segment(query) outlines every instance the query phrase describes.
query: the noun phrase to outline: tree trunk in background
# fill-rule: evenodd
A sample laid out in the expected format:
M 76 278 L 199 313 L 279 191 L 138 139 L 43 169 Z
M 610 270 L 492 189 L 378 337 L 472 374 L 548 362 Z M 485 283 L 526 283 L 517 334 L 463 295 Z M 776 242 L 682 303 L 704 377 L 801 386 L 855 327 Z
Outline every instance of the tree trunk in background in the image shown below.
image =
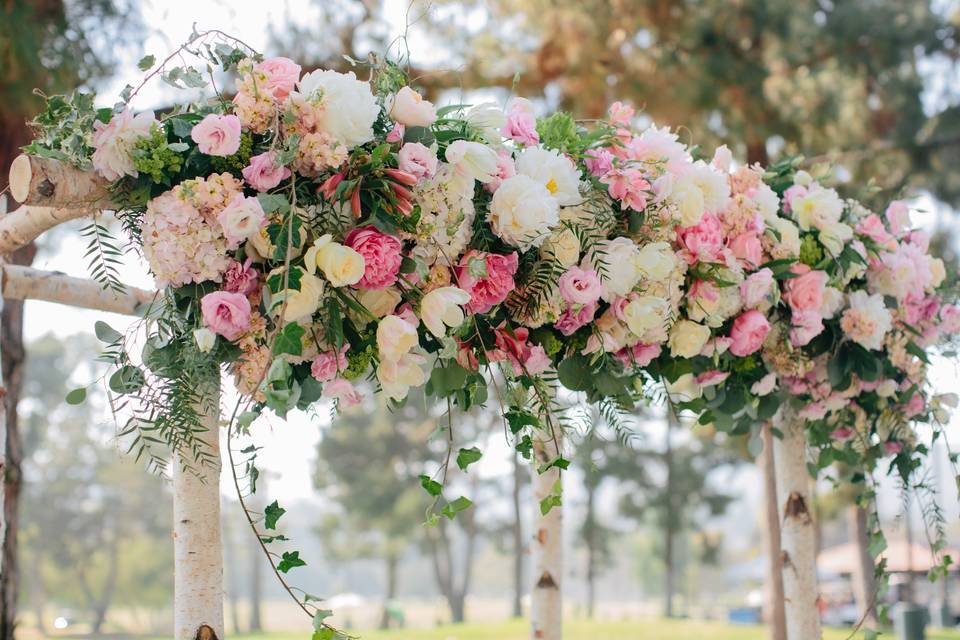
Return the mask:
M 878 629 L 878 623 L 875 604 L 876 584 L 874 577 L 874 563 L 869 551 L 868 510 L 855 505 L 848 507 L 847 513 L 849 533 L 851 540 L 855 545 L 857 553 L 857 560 L 852 581 L 853 590 L 858 611 L 863 620 L 863 627 L 869 629 Z
M 512 496 L 514 516 L 514 520 L 512 529 L 514 558 L 513 575 L 514 582 L 513 589 L 513 617 L 518 618 L 523 616 L 522 604 L 523 586 L 523 555 L 524 549 L 522 523 L 522 513 L 520 497 L 523 479 L 523 470 L 518 453 L 513 451 L 513 471 L 514 475 Z
M 535 513 L 535 534 L 533 540 L 533 573 L 534 582 L 531 594 L 531 637 L 535 640 L 560 640 L 562 633 L 562 586 L 563 564 L 562 516 L 561 507 L 555 505 L 545 516 L 541 515 L 540 502 L 554 493 L 554 486 L 560 479 L 560 470 L 554 467 L 542 474 L 537 473 L 537 467 L 554 460 L 562 449 L 562 434 L 557 432 L 555 442 L 534 440 L 533 490 Z
M 379 628 L 385 630 L 389 628 L 390 624 L 390 619 L 389 610 L 390 604 L 396 597 L 398 557 L 389 552 L 385 560 L 386 570 L 386 590 L 381 618 Z
M 587 566 L 586 570 L 587 590 L 587 614 L 589 619 L 594 618 L 595 602 L 596 558 L 596 525 L 595 502 L 596 484 L 590 481 L 586 486 L 587 494 L 585 522 L 587 529 Z
M 263 631 L 262 603 L 263 571 L 265 559 L 259 548 L 250 547 L 251 552 L 250 556 L 249 589 L 249 603 L 250 609 L 248 631 L 252 633 Z M 256 492 L 250 498 L 250 504 L 252 509 L 262 512 L 266 507 L 268 496 L 268 474 L 261 473 L 257 481 Z
M 221 519 L 224 559 L 226 570 L 228 590 L 227 594 L 229 605 L 232 630 L 235 635 L 241 633 L 238 601 L 239 589 L 239 576 L 235 541 L 229 517 Z
M 219 483 L 221 463 L 219 448 L 219 389 L 207 391 L 214 394 L 208 406 L 198 408 L 205 431 L 195 434 L 207 455 L 203 464 L 175 456 L 173 462 L 174 522 L 174 640 L 211 640 L 224 638 L 223 601 L 223 562 L 221 540 Z M 190 465 L 189 469 L 182 468 L 185 462 Z
M 672 411 L 668 411 L 665 449 L 664 456 L 664 464 L 666 471 L 666 492 L 667 506 L 664 524 L 664 616 L 671 619 L 674 615 L 673 606 L 673 597 L 675 589 L 674 578 L 674 556 L 675 520 L 673 504 L 673 483 L 674 479 L 672 439 L 672 431 L 678 420 Z
M 783 438 L 775 441 L 774 450 L 777 473 L 777 489 L 782 515 L 781 538 L 785 603 L 785 616 L 788 640 L 816 640 L 821 637 L 816 569 L 815 540 L 815 529 L 811 504 L 811 480 L 807 468 L 805 423 L 790 406 L 782 406 L 774 418 L 776 426 L 783 434 Z
M 762 428 L 763 448 L 759 461 L 763 472 L 765 517 L 765 533 L 764 537 L 765 549 L 768 560 L 765 595 L 765 621 L 769 624 L 771 640 L 787 640 L 784 607 L 784 593 L 781 554 L 780 522 L 776 482 L 776 468 L 774 458 L 774 440 L 769 423 L 765 423 Z

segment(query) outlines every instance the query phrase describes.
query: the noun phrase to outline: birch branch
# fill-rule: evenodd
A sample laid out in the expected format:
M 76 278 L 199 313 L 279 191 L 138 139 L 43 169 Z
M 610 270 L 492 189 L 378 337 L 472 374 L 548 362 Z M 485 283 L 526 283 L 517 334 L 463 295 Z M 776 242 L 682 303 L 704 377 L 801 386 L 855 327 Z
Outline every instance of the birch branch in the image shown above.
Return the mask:
M 140 311 L 156 299 L 159 293 L 131 287 L 120 293 L 102 288 L 99 283 L 89 280 L 17 265 L 3 264 L 0 273 L 0 283 L 3 298 L 26 300 L 40 300 L 84 308 L 128 315 L 140 315 Z
M 48 230 L 61 224 L 73 220 L 93 215 L 97 209 L 83 208 L 55 208 L 24 205 L 0 218 L 0 255 L 6 255 L 28 244 Z
M 23 204 L 65 208 L 111 208 L 111 196 L 109 192 L 109 183 L 97 174 L 79 169 L 61 161 L 50 158 L 22 154 L 12 161 L 9 173 L 10 191 L 15 200 Z

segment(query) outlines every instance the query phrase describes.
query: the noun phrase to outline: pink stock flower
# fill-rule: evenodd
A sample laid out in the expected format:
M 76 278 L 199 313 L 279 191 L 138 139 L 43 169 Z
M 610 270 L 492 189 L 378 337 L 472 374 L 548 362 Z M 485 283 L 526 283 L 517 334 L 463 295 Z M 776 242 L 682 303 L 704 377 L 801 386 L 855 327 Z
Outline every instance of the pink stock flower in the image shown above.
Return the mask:
M 438 162 L 436 154 L 433 150 L 418 142 L 408 142 L 403 145 L 398 153 L 398 165 L 400 170 L 415 176 L 419 179 L 430 177 L 436 173 Z
M 798 263 L 791 266 L 791 272 L 798 276 L 787 280 L 784 285 L 783 300 L 788 303 L 793 311 L 808 311 L 819 310 L 823 305 L 823 294 L 827 279 L 827 273 L 820 271 L 814 271 L 806 264 Z
M 772 270 L 768 268 L 764 268 L 746 277 L 744 281 L 740 284 L 740 293 L 743 304 L 747 308 L 754 308 L 769 300 L 770 296 L 774 289 L 775 281 Z
M 804 346 L 823 331 L 824 327 L 821 316 L 818 310 L 802 310 L 792 312 L 790 335 L 790 341 L 793 346 Z
M 604 292 L 604 286 L 596 271 L 583 269 L 577 266 L 572 266 L 559 279 L 558 284 L 560 295 L 569 305 L 588 305 L 596 302 Z
M 247 297 L 242 294 L 225 291 L 215 291 L 204 296 L 201 300 L 201 312 L 204 325 L 212 331 L 231 341 L 237 340 L 249 327 L 251 318 L 251 306 Z
M 381 232 L 371 225 L 352 229 L 345 239 L 344 244 L 361 254 L 364 259 L 364 275 L 355 285 L 360 288 L 377 290 L 386 288 L 396 282 L 402 260 L 401 252 L 402 244 L 398 238 Z
M 341 407 L 347 408 L 359 404 L 362 400 L 362 396 L 355 388 L 352 382 L 343 378 L 336 378 L 326 383 L 323 387 L 322 394 L 323 396 L 337 400 Z
M 723 229 L 720 221 L 714 214 L 705 213 L 697 225 L 689 227 L 682 227 L 678 229 L 678 235 L 683 255 L 687 262 L 692 265 L 698 262 L 717 262 L 724 247 Z
M 632 209 L 639 212 L 644 210 L 649 202 L 652 191 L 652 185 L 640 169 L 631 167 L 624 169 L 614 169 L 609 171 L 601 177 L 600 181 L 608 186 L 609 195 L 621 203 L 621 207 L 625 209 Z
M 283 101 L 294 88 L 300 77 L 301 67 L 292 60 L 285 57 L 272 57 L 264 60 L 254 66 L 254 70 L 261 72 L 266 76 L 265 86 L 258 86 L 258 89 L 266 90 L 276 101 Z
M 584 162 L 589 172 L 596 177 L 600 177 L 612 170 L 614 155 L 607 149 L 602 148 L 598 149 L 590 149 L 585 154 Z
M 259 288 L 259 272 L 252 267 L 252 259 L 248 258 L 244 264 L 234 260 L 231 261 L 224 274 L 224 289 L 229 292 L 241 294 L 248 297 L 257 292 Z
M 276 165 L 276 152 L 267 152 L 250 157 L 249 165 L 242 170 L 242 174 L 247 183 L 258 191 L 266 191 L 279 185 L 281 181 L 290 177 L 291 172 L 288 167 Z
M 759 350 L 770 329 L 770 323 L 763 314 L 756 310 L 749 310 L 736 318 L 732 326 L 730 336 L 732 342 L 729 348 L 730 352 L 739 357 L 744 357 Z
M 459 287 L 471 294 L 471 300 L 465 307 L 467 312 L 473 314 L 487 312 L 494 306 L 502 302 L 515 287 L 514 276 L 518 267 L 518 254 L 514 252 L 508 255 L 502 255 L 470 250 L 461 259 L 456 268 Z
M 528 100 L 521 98 L 515 98 L 511 103 L 507 115 L 507 121 L 502 130 L 502 136 L 524 145 L 537 145 L 539 141 L 539 136 L 536 130 L 536 119 L 532 105 Z
M 241 121 L 236 115 L 225 115 L 209 114 L 191 129 L 191 138 L 198 146 L 200 151 L 205 154 L 215 156 L 230 156 L 236 153 L 240 147 L 241 129 Z
M 349 363 L 346 354 L 349 348 L 349 344 L 344 344 L 339 352 L 329 351 L 322 352 L 315 357 L 311 365 L 311 373 L 314 378 L 321 382 L 326 382 L 334 379 L 348 367 Z
M 583 304 L 577 309 L 570 307 L 563 313 L 553 326 L 565 336 L 571 335 L 582 327 L 590 323 L 593 319 L 597 309 L 596 301 L 587 304 Z

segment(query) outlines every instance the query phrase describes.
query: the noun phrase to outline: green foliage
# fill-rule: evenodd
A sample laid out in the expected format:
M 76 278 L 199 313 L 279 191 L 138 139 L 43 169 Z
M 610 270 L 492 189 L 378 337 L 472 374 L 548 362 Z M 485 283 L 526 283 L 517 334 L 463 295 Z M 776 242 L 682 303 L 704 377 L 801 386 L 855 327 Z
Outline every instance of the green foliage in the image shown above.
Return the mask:
M 34 140 L 23 149 L 28 153 L 62 160 L 83 169 L 91 169 L 90 158 L 93 152 L 91 144 L 94 122 L 107 122 L 111 116 L 111 109 L 96 109 L 94 106 L 95 94 L 77 91 L 68 95 L 53 95 L 46 98 L 45 109 L 29 122 L 34 134 Z
M 179 173 L 183 166 L 184 159 L 181 153 L 187 149 L 186 143 L 168 143 L 165 129 L 160 126 L 154 126 L 149 137 L 139 139 L 134 146 L 133 155 L 134 165 L 137 171 L 148 176 L 155 183 L 161 183 L 167 186 L 171 185 L 170 177 Z
M 578 150 L 580 142 L 576 123 L 570 113 L 556 112 L 545 118 L 537 119 L 536 129 L 542 143 L 545 147 L 563 152 Z
M 286 512 L 286 510 L 279 506 L 278 502 L 275 501 L 266 507 L 264 513 L 264 528 L 274 531 L 279 520 Z
M 803 234 L 801 241 L 800 254 L 799 258 L 801 263 L 814 267 L 820 263 L 824 256 L 822 247 L 814 234 Z
M 239 176 L 242 169 L 246 167 L 249 163 L 253 148 L 253 140 L 252 136 L 249 132 L 245 131 L 241 134 L 239 150 L 231 156 L 213 156 L 211 159 L 211 165 L 214 170 L 219 173 L 228 172 Z
M 299 557 L 299 551 L 290 551 L 288 552 L 283 552 L 280 562 L 277 565 L 277 570 L 285 574 L 289 572 L 292 569 L 297 567 L 306 566 L 307 563 Z

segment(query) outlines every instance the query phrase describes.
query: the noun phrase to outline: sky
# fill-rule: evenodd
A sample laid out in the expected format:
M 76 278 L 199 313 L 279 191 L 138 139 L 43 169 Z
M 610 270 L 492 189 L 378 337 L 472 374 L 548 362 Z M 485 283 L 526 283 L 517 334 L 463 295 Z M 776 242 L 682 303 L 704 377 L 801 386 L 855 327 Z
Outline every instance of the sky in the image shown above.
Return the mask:
M 123 51 L 116 77 L 101 89 L 101 103 L 108 106 L 126 83 L 137 85 L 142 75 L 136 68 L 136 61 L 145 54 L 154 54 L 159 60 L 188 38 L 195 23 L 197 29 L 218 28 L 245 41 L 255 48 L 268 54 L 268 24 L 277 28 L 294 15 L 300 23 L 308 23 L 316 13 L 308 0 L 265 3 L 260 1 L 195 1 L 178 0 L 165 2 L 155 1 L 142 3 L 143 22 L 147 30 L 141 47 Z M 259 466 L 269 474 L 271 499 L 319 501 L 310 478 L 317 443 L 323 428 L 329 422 L 329 407 L 320 406 L 310 415 L 295 411 L 285 422 L 276 418 L 259 420 L 253 427 L 254 440 L 264 447 L 258 458 Z M 81 332 L 92 333 L 95 320 L 105 320 L 120 331 L 131 323 L 129 318 L 32 301 L 26 304 L 25 335 L 29 341 L 50 332 L 60 336 Z M 80 225 L 73 224 L 49 236 L 34 266 L 41 269 L 59 271 L 82 278 L 88 275 L 82 259 L 85 243 L 76 232 Z M 484 449 L 487 453 L 478 470 L 484 474 L 499 474 L 507 469 L 507 445 L 502 438 L 491 438 Z M 168 104 L 178 93 L 158 80 L 148 86 L 136 97 L 135 108 L 144 109 Z M 757 479 L 753 469 L 734 477 L 730 489 L 744 497 L 741 508 L 755 509 L 760 499 Z M 956 228 L 956 217 L 929 198 L 922 198 L 915 203 L 921 211 L 914 220 L 927 228 L 947 220 Z M 410 28 L 409 44 L 413 58 L 427 62 L 443 60 L 443 51 L 414 28 Z M 152 289 L 154 284 L 143 263 L 132 255 L 123 271 L 123 279 L 128 285 Z M 387 0 L 385 17 L 394 33 L 403 33 L 408 5 L 402 0 Z M 957 380 L 956 367 L 944 362 L 935 367 L 934 380 L 943 389 L 953 389 Z M 943 474 L 941 481 L 948 517 L 955 519 L 958 511 L 948 474 Z M 882 510 L 895 513 L 898 498 L 888 481 Z M 662 439 L 662 427 L 651 424 L 647 435 L 655 442 Z M 229 473 L 222 478 L 224 495 L 233 495 Z M 575 474 L 566 481 L 576 498 Z M 956 433 L 960 417 L 954 417 L 951 432 Z M 741 509 L 734 506 L 732 513 L 739 514 Z M 224 396 L 236 397 L 229 389 Z M 104 421 L 111 420 L 105 412 Z

